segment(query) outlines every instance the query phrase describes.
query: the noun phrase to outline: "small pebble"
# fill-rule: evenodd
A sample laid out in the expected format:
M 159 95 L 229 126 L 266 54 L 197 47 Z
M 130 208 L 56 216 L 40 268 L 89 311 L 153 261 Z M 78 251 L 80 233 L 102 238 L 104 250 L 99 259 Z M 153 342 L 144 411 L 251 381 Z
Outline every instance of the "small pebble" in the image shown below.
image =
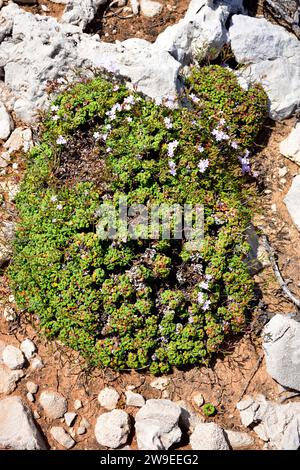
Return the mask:
M 26 396 L 28 400 L 28 401 L 33 402 L 35 401 L 34 395 L 32 393 L 28 392 Z
M 37 393 L 39 386 L 33 382 L 30 381 L 26 383 L 26 387 L 29 393 L 33 394 Z
M 74 401 L 74 408 L 75 410 L 79 410 L 83 406 L 81 400 L 77 399 Z
M 71 427 L 75 420 L 77 416 L 78 415 L 74 412 L 68 412 L 64 414 L 64 418 L 65 422 L 67 425 L 67 426 Z

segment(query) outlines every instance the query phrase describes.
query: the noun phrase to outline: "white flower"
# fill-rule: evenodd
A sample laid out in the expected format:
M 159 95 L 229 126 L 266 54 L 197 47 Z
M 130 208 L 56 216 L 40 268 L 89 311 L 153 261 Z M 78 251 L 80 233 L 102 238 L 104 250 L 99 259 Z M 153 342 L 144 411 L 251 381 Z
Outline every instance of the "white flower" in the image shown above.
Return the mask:
M 57 202 L 57 198 L 58 199 L 56 195 L 52 196 L 51 195 L 50 202 L 54 203 Z
M 197 148 L 200 153 L 201 153 L 205 150 L 203 146 L 201 145 L 200 144 Z
M 51 111 L 55 112 L 59 110 L 59 106 L 57 105 L 52 105 L 51 107 Z
M 60 119 L 58 115 L 57 114 L 53 116 L 52 119 L 54 121 L 56 121 Z
M 62 210 L 63 209 L 63 205 L 62 204 L 58 204 L 56 207 L 57 210 Z
M 63 145 L 67 143 L 67 140 L 61 135 L 57 138 L 56 143 L 59 145 Z
M 223 118 L 221 118 L 219 122 L 219 126 L 220 125 L 222 126 L 226 124 L 226 120 Z
M 203 305 L 202 308 L 203 311 L 205 311 L 209 310 L 211 303 L 211 301 L 210 300 L 206 300 Z
M 230 137 L 225 133 L 224 132 L 217 129 L 215 129 L 212 131 L 212 135 L 216 138 L 217 141 L 225 140 L 229 140 Z
M 174 161 L 170 160 L 168 163 L 170 170 L 169 168 L 169 173 L 173 176 L 175 176 L 177 173 L 176 169 L 176 165 Z
M 133 105 L 135 104 L 135 100 L 133 96 L 131 95 L 129 96 L 124 99 L 124 103 Z
M 198 303 L 202 305 L 204 302 L 204 296 L 203 292 L 199 292 L 197 298 Z
M 119 86 L 117 85 L 116 84 L 113 88 L 113 91 L 118 91 L 119 90 Z
M 176 140 L 171 142 L 168 145 L 168 156 L 172 158 L 174 156 L 174 152 L 177 147 L 179 144 L 180 143 Z
M 231 147 L 234 149 L 238 149 L 238 145 L 237 142 L 233 141 L 232 143 L 231 141 Z
M 112 148 L 108 147 L 106 150 L 107 153 L 110 153 L 112 150 Z
M 200 283 L 200 287 L 205 290 L 208 290 L 209 289 L 209 285 L 208 282 L 203 281 Z
M 159 106 L 162 104 L 162 99 L 160 98 L 155 98 L 155 103 L 158 107 Z
M 200 101 L 200 97 L 199 99 L 194 93 L 192 93 L 189 95 L 193 103 L 198 103 Z
M 168 129 L 172 129 L 173 127 L 173 125 L 171 119 L 169 117 L 165 117 L 164 119 L 165 127 Z
M 126 118 L 127 122 L 132 122 L 133 118 L 132 120 L 132 117 L 128 117 Z
M 198 166 L 200 172 L 203 173 L 205 172 L 209 165 L 209 160 L 207 159 L 202 159 L 204 160 L 200 160 L 197 166 Z
M 93 136 L 95 140 L 98 140 L 101 136 L 100 132 L 97 131 L 93 133 Z

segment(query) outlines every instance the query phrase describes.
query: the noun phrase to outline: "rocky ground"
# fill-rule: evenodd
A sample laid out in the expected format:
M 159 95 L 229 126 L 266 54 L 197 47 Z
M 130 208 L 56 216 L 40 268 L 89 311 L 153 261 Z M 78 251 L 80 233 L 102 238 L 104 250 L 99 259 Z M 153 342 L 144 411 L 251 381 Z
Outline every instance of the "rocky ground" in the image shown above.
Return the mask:
M 73 66 L 91 68 L 101 66 L 125 74 L 151 97 L 174 95 L 180 86 L 178 71 L 191 61 L 199 47 L 208 52 L 207 45 L 219 50 L 229 41 L 236 61 L 243 66 L 238 71 L 242 84 L 252 79 L 261 82 L 270 98 L 270 116 L 253 157 L 253 168 L 257 173 L 258 200 L 259 210 L 253 221 L 256 231 L 266 235 L 276 255 L 277 265 L 291 293 L 300 298 L 299 188 L 300 130 L 297 125 L 297 111 L 300 102 L 299 41 L 284 29 L 262 19 L 235 14 L 244 11 L 240 1 L 208 2 L 200 0 L 167 2 L 151 19 L 142 11 L 135 15 L 134 2 L 70 1 L 65 12 L 65 5 L 47 0 L 40 2 L 8 2 L 0 9 L 0 120 L 1 216 L 0 259 L 2 268 L 0 306 L 0 447 L 19 449 L 102 449 L 123 447 L 133 449 L 166 449 L 170 447 L 200 449 L 266 449 L 297 449 L 300 444 L 300 367 L 300 331 L 298 309 L 280 288 L 261 238 L 252 235 L 254 252 L 257 244 L 260 266 L 255 275 L 261 300 L 247 331 L 239 341 L 225 345 L 212 367 L 177 370 L 168 376 L 155 378 L 143 371 L 114 372 L 110 370 L 91 370 L 78 354 L 59 343 L 46 341 L 39 335 L 37 324 L 16 308 L 5 271 L 11 257 L 10 247 L 16 218 L 14 199 L 25 167 L 21 151 L 29 149 L 35 137 L 34 113 L 47 104 L 46 90 L 51 83 L 72 78 Z M 218 412 L 209 418 L 203 412 L 203 403 L 212 403 Z M 188 18 L 164 34 L 165 28 L 183 17 L 189 5 Z M 141 38 L 132 43 L 114 43 L 131 37 Z M 233 13 L 229 32 L 225 27 Z

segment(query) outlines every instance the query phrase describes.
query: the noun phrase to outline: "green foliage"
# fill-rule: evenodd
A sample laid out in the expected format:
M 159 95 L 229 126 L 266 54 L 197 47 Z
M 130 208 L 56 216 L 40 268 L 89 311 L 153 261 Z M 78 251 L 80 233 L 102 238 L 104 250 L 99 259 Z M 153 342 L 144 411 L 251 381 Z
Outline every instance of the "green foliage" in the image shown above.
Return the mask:
M 217 411 L 214 405 L 210 403 L 205 403 L 201 408 L 205 416 L 210 417 L 216 414 L 216 410 Z
M 92 364 L 120 369 L 149 367 L 153 374 L 168 372 L 172 366 L 200 365 L 208 362 L 213 352 L 217 351 L 227 335 L 242 331 L 245 325 L 247 310 L 253 298 L 253 284 L 244 261 L 248 249 L 244 234 L 252 213 L 245 203 L 251 194 L 247 178 L 242 172 L 240 161 L 254 141 L 266 115 L 266 97 L 259 87 L 246 92 L 239 87 L 233 74 L 222 67 L 193 68 L 187 83 L 187 107 L 178 109 L 156 104 L 113 80 L 101 77 L 71 86 L 58 96 L 44 119 L 40 135 L 40 143 L 30 151 L 27 171 L 17 201 L 20 218 L 10 276 L 18 304 L 38 317 L 41 327 L 47 336 L 59 339 L 86 356 Z M 103 240 L 98 236 L 99 206 L 105 199 L 117 205 L 118 198 L 125 195 L 129 204 L 205 204 L 205 235 L 203 243 L 196 252 L 189 252 L 184 241 L 143 239 L 122 241 Z M 74 158 L 71 148 L 77 148 L 75 164 L 80 167 L 81 155 L 93 155 L 94 161 L 103 163 L 103 179 L 93 180 L 93 163 L 89 167 L 90 177 L 84 178 L 79 173 L 60 178 L 62 165 Z M 218 140 L 218 131 L 223 137 Z

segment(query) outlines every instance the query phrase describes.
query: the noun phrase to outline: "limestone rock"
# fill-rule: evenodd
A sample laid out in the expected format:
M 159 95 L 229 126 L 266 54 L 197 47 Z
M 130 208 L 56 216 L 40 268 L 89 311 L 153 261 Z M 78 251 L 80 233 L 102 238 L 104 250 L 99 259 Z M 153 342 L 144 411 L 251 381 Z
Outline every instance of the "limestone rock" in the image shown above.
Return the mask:
M 265 327 L 263 331 L 263 346 L 265 353 L 266 363 L 268 372 L 278 383 L 287 388 L 291 388 L 300 391 L 300 323 L 283 315 L 276 314 Z
M 239 64 L 245 64 L 246 66 L 239 74 L 248 85 L 252 83 L 261 83 L 269 98 L 270 108 L 270 115 L 273 119 L 281 120 L 289 116 L 300 105 L 300 43 L 295 37 L 280 26 L 275 25 L 263 18 L 255 18 L 242 15 L 234 15 L 232 18 L 232 24 L 229 30 L 230 44 L 235 57 Z
M 253 439 L 248 433 L 229 430 L 225 430 L 225 435 L 232 449 L 244 449 L 249 447 L 254 444 L 254 440 Z
M 190 443 L 193 450 L 229 450 L 229 446 L 224 433 L 223 429 L 214 423 L 202 423 L 197 425 L 195 429 L 190 438 Z
M 57 392 L 45 391 L 41 393 L 39 398 L 39 402 L 43 409 L 47 417 L 51 419 L 55 419 L 63 417 L 67 410 L 67 402 L 65 398 L 61 394 Z
M 42 436 L 36 427 L 30 410 L 23 402 L 20 397 L 15 396 L 0 400 L 0 445 L 4 448 L 18 450 L 41 450 L 46 448 L 44 440 Z
M 0 102 L 0 139 L 5 140 L 8 138 L 13 128 L 13 123 L 12 119 L 10 115 L 7 111 L 4 105 Z
M 141 450 L 167 450 L 175 443 L 179 442 L 182 434 L 178 424 L 181 414 L 181 407 L 169 400 L 159 399 L 149 399 L 146 403 L 138 412 L 136 415 L 136 431 L 138 447 Z
M 72 437 L 65 431 L 63 427 L 55 426 L 50 429 L 50 433 L 51 435 L 59 444 L 67 449 L 71 449 L 75 444 L 76 443 Z
M 30 339 L 26 338 L 26 339 L 22 341 L 20 348 L 21 350 L 24 354 L 27 359 L 30 360 L 33 356 L 36 351 L 36 347 L 35 345 Z
M 143 396 L 141 394 L 135 393 L 131 391 L 127 391 L 125 392 L 126 398 L 126 405 L 129 406 L 141 407 L 145 404 L 145 400 Z
M 144 16 L 151 18 L 158 15 L 162 12 L 163 6 L 160 2 L 149 0 L 141 0 L 140 6 L 141 12 Z
M 100 445 L 114 449 L 126 444 L 127 440 L 130 430 L 130 424 L 129 415 L 125 411 L 119 410 L 113 410 L 113 411 L 100 415 L 97 420 L 95 428 L 95 436 L 97 441 Z
M 16 369 L 22 369 L 25 363 L 25 359 L 20 349 L 10 345 L 7 345 L 2 354 L 3 363 L 8 367 L 13 370 Z
M 113 388 L 111 387 L 107 387 L 102 390 L 101 391 L 98 396 L 98 400 L 101 406 L 109 410 L 116 408 L 118 401 L 120 397 L 119 393 Z
M 287 138 L 281 142 L 280 147 L 280 153 L 294 162 L 299 165 L 300 165 L 300 123 L 297 123 Z
M 70 427 L 71 427 L 75 420 L 77 416 L 78 415 L 74 412 L 68 412 L 64 414 L 64 418 L 65 422 L 69 428 Z
M 159 377 L 151 382 L 150 385 L 151 387 L 162 391 L 166 389 L 170 382 L 170 379 L 166 377 Z
M 107 2 L 107 0 L 68 0 L 64 13 L 61 19 L 61 22 L 70 24 L 78 26 L 83 29 L 93 20 L 96 14 L 99 7 Z
M 12 370 L 7 367 L 7 366 L 0 364 L 0 394 L 8 394 L 14 391 L 16 387 L 17 382 L 24 376 L 24 372 L 21 370 Z

